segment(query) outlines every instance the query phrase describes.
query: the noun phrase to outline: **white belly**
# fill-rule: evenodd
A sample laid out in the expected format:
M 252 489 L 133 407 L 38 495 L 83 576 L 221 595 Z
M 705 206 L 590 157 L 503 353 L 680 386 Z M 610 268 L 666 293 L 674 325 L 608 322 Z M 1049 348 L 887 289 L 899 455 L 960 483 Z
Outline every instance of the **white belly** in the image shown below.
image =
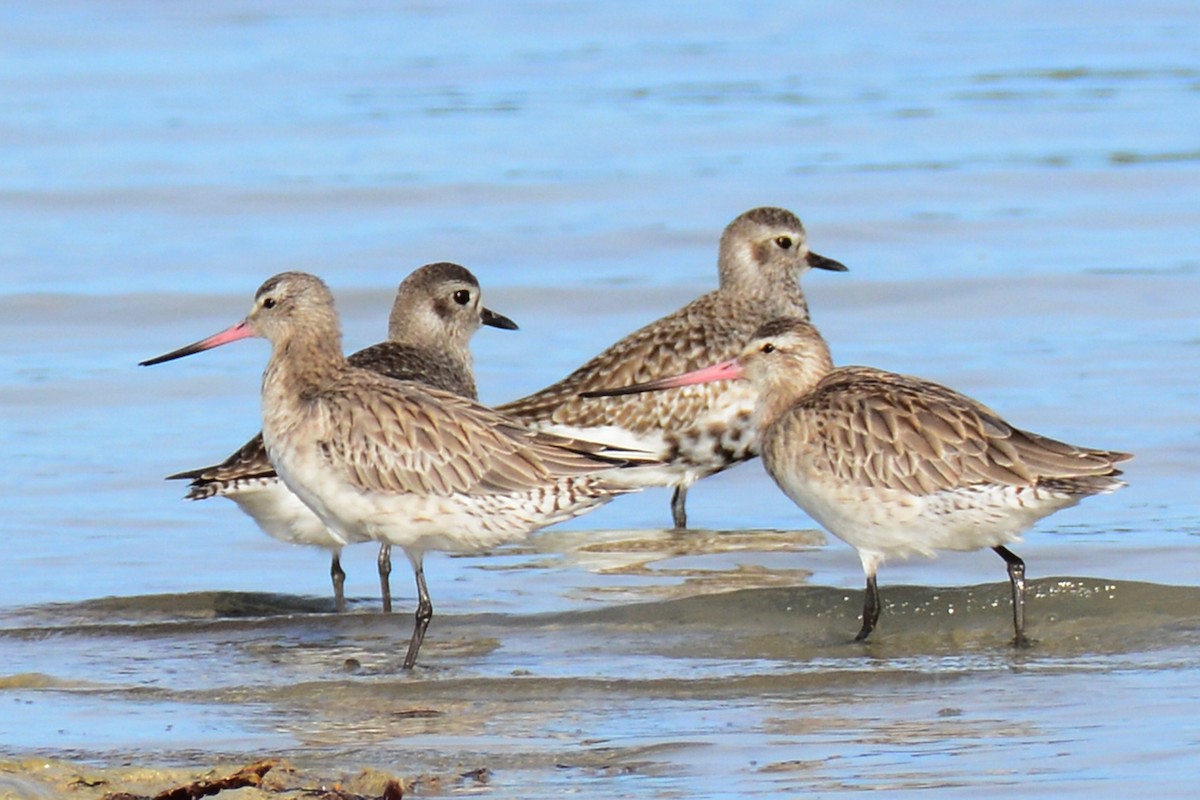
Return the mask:
M 934 556 L 937 550 L 969 551 L 1002 545 L 1019 539 L 1023 532 L 1044 516 L 1077 502 L 1079 498 L 1028 487 L 994 486 L 985 485 L 916 496 L 904 491 L 836 484 L 817 476 L 777 481 L 788 496 L 831 533 L 857 549 L 864 558 L 868 553 L 878 562 L 891 558 L 906 558 L 913 555 Z
M 522 539 L 533 530 L 571 518 L 597 506 L 619 493 L 601 487 L 602 481 L 594 476 L 563 478 L 556 483 L 519 492 L 499 494 L 453 494 L 445 496 L 366 491 L 337 476 L 321 462 L 313 447 L 271 458 L 282 480 L 344 544 L 372 540 L 387 543 L 412 551 L 475 552 Z
M 537 427 L 562 436 L 600 443 L 641 455 L 649 455 L 665 463 L 658 466 L 624 470 L 614 480 L 633 486 L 689 486 L 696 481 L 758 455 L 758 439 L 753 417 L 756 395 L 747 383 L 732 385 L 720 393 L 703 413 L 688 421 L 674 420 L 661 427 L 643 425 L 637 428 L 618 425 L 582 426 L 559 423 L 539 423 Z
M 339 551 L 344 543 L 334 536 L 320 518 L 277 478 L 265 478 L 224 492 L 220 495 L 234 501 L 242 511 L 252 518 L 263 531 L 275 539 L 292 544 L 317 546 Z

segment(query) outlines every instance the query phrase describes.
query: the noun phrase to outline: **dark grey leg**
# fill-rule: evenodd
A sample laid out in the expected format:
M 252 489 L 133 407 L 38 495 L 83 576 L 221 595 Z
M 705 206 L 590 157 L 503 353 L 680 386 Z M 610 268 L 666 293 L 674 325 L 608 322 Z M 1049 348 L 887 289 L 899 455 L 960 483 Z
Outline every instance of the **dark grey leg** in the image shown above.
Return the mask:
M 382 612 L 391 614 L 392 608 L 392 603 L 389 577 L 392 569 L 391 562 L 391 544 L 383 543 L 380 547 L 378 558 L 378 569 L 380 584 L 382 604 Z
M 874 574 L 867 577 L 865 602 L 864 604 L 862 626 L 854 641 L 865 641 L 876 626 L 880 615 L 881 606 L 876 577 Z
M 677 529 L 683 529 L 687 528 L 686 504 L 687 488 L 683 486 L 677 486 L 674 491 L 671 502 L 671 507 L 674 527 Z
M 413 564 L 418 592 L 418 604 L 415 615 L 415 624 L 409 647 L 403 665 L 403 669 L 410 670 L 414 667 L 416 659 L 427 629 L 433 615 L 433 609 L 426 585 L 423 570 L 423 556 L 414 557 L 410 555 Z
M 1012 589 L 1013 618 L 1015 634 L 1013 645 L 1019 648 L 1029 647 L 1030 643 L 1024 633 L 1025 564 L 1022 559 L 1003 546 L 997 546 L 992 549 L 1005 560 Z
M 330 572 L 334 591 L 335 604 L 335 608 L 338 613 L 342 613 L 346 610 L 346 606 L 344 594 L 345 573 L 340 564 L 340 551 L 335 551 L 332 555 Z

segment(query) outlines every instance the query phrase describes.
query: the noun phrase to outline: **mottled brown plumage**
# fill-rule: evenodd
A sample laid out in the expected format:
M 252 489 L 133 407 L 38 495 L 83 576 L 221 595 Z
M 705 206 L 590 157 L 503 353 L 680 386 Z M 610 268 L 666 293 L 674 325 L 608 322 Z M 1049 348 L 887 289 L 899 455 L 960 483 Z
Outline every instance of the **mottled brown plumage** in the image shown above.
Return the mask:
M 411 380 L 475 399 L 477 395 L 470 364 L 444 358 L 439 360 L 433 346 L 416 346 L 390 341 L 370 346 L 349 356 L 349 363 L 398 380 Z M 229 497 L 234 482 L 276 477 L 274 468 L 269 461 L 261 432 L 220 464 L 173 474 L 167 479 L 188 479 L 192 481 L 185 499 L 198 500 L 219 496 Z
M 602 455 L 604 448 L 596 443 L 571 440 L 524 427 L 473 401 L 429 387 L 379 380 L 373 372 L 348 369 L 321 389 L 306 396 L 304 402 L 320 409 L 316 423 L 305 428 L 316 439 L 327 470 L 365 492 L 443 497 L 500 495 L 519 492 L 569 476 L 594 474 L 598 465 L 608 468 L 623 461 Z
M 514 330 L 515 323 L 483 306 L 478 281 L 468 269 L 454 263 L 440 262 L 418 268 L 400 283 L 389 318 L 388 340 L 359 351 L 349 357 L 349 363 L 398 380 L 412 380 L 472 399 L 477 396 L 468 341 L 482 324 Z M 317 546 L 331 551 L 331 568 L 336 608 L 344 610 L 344 573 L 339 562 L 343 543 L 330 533 L 315 514 L 279 482 L 260 432 L 222 463 L 172 475 L 168 478 L 191 480 L 186 499 L 201 500 L 219 496 L 231 499 L 269 535 L 284 542 Z M 390 545 L 383 543 L 378 558 L 383 609 L 390 612 Z
M 582 437 L 595 436 L 652 452 L 668 463 L 662 471 L 640 471 L 638 477 L 676 489 L 672 504 L 675 527 L 686 527 L 686 488 L 693 482 L 758 454 L 751 418 L 755 391 L 747 384 L 692 386 L 639 396 L 595 399 L 582 397 L 582 393 L 623 386 L 675 374 L 735 356 L 763 322 L 782 315 L 808 318 L 808 307 L 798 279 L 811 267 L 840 271 L 846 267 L 809 251 L 804 227 L 793 213 L 780 208 L 756 208 L 731 221 L 721 238 L 718 261 L 719 288 L 621 339 L 559 382 L 498 409 L 544 429 Z
M 344 544 L 370 539 L 402 546 L 414 567 L 419 597 L 415 628 L 403 666 L 412 668 L 433 612 L 423 574 L 423 554 L 429 550 L 474 551 L 521 538 L 534 529 L 573 517 L 632 489 L 629 483 L 611 478 L 627 461 L 610 455 L 600 443 L 577 441 L 533 430 L 472 400 L 411 381 L 396 381 L 349 364 L 342 354 L 340 327 L 329 289 L 315 276 L 291 272 L 275 276 L 260 287 L 247 320 L 221 333 L 145 363 L 159 363 L 254 335 L 269 339 L 273 350 L 263 377 L 263 437 L 280 478 Z
M 772 428 L 771 441 L 806 454 L 804 472 L 817 472 L 839 481 L 871 488 L 898 490 L 920 495 L 984 484 L 1022 487 L 1054 481 L 1064 489 L 1075 484 L 1081 493 L 1106 484 L 1122 454 L 1073 446 L 1012 427 L 986 406 L 929 381 L 865 367 L 844 367 L 823 377 L 808 394 L 774 419 L 764 416 L 764 426 Z
M 756 416 L 765 468 L 785 493 L 822 525 L 858 550 L 868 580 L 860 640 L 868 637 L 880 614 L 876 570 L 887 558 L 990 547 L 1006 560 L 1013 591 L 1015 643 L 1026 644 L 1023 615 L 1024 563 L 1004 546 L 1041 518 L 1090 496 L 1123 487 L 1116 464 L 1131 458 L 1130 454 L 1071 445 L 1011 426 L 990 408 L 953 390 L 930 381 L 867 367 L 834 367 L 827 344 L 813 326 L 803 319 L 783 318 L 764 324 L 737 359 L 681 376 L 653 381 L 623 390 L 632 392 L 746 377 L 758 390 Z

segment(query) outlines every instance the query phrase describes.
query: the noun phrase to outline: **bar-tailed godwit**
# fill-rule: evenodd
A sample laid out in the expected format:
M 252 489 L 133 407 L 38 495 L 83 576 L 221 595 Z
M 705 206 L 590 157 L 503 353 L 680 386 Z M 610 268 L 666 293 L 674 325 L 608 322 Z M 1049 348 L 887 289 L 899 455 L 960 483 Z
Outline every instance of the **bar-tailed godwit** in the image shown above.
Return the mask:
M 263 439 L 280 479 L 345 543 L 375 539 L 403 548 L 413 567 L 419 596 L 415 625 L 403 666 L 412 669 L 433 612 L 423 571 L 423 555 L 430 550 L 473 552 L 519 539 L 535 529 L 574 517 L 632 489 L 627 481 L 615 481 L 608 476 L 631 462 L 607 454 L 605 446 L 537 431 L 468 398 L 410 381 L 398 381 L 349 364 L 342 352 L 340 324 L 329 289 L 318 277 L 289 271 L 270 278 L 257 291 L 250 313 L 243 321 L 215 335 L 142 363 L 157 364 L 253 336 L 269 339 L 272 352 L 262 382 Z
M 469 341 L 481 325 L 516 330 L 516 323 L 482 305 L 480 286 L 475 276 L 464 267 L 445 261 L 419 267 L 399 284 L 389 318 L 387 340 L 352 354 L 349 363 L 400 380 L 413 380 L 473 399 L 477 398 Z M 331 574 L 337 611 L 345 610 L 344 587 L 345 574 L 339 562 L 343 544 L 306 505 L 279 480 L 259 433 L 222 463 L 171 475 L 168 479 L 187 479 L 191 481 L 186 498 L 197 501 L 219 496 L 231 499 L 270 536 L 285 542 L 319 547 L 331 552 Z M 378 564 L 383 610 L 390 613 L 390 544 L 380 545 Z
M 719 288 L 621 339 L 559 382 L 526 397 L 498 407 L 501 412 L 530 421 L 536 427 L 574 437 L 597 439 L 655 453 L 667 466 L 657 471 L 637 470 L 638 478 L 674 488 L 671 504 L 673 523 L 678 528 L 687 527 L 686 496 L 690 484 L 758 454 L 752 418 L 755 390 L 748 384 L 681 388 L 659 394 L 630 397 L 584 398 L 580 393 L 623 386 L 683 372 L 735 356 L 763 322 L 783 315 L 808 319 L 808 308 L 799 279 L 810 268 L 845 272 L 846 266 L 810 251 L 805 230 L 795 214 L 780 208 L 762 207 L 745 212 L 730 223 L 721 236 L 718 259 Z
M 745 378 L 759 390 L 755 413 L 765 468 L 783 491 L 815 520 L 858 551 L 867 580 L 862 626 L 856 638 L 864 641 L 878 622 L 880 604 L 875 572 L 889 558 L 933 555 L 938 550 L 973 550 L 990 547 L 1005 560 L 1012 588 L 1015 645 L 1028 645 L 1024 630 L 1025 563 L 1005 546 L 1042 518 L 1094 494 L 1111 492 L 1123 486 L 1116 464 L 1133 457 L 1127 453 L 1078 447 L 1015 428 L 986 406 L 937 383 L 867 367 L 834 367 L 827 343 L 806 320 L 783 318 L 765 324 L 736 359 L 684 375 L 652 381 L 622 390 L 636 392 Z

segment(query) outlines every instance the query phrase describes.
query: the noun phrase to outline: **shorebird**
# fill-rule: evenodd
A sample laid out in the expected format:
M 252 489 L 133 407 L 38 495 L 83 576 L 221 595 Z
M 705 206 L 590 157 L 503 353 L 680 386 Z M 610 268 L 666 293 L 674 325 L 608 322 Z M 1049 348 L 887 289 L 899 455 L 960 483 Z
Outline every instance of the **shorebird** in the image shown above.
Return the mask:
M 226 330 L 141 364 L 157 364 L 253 336 L 269 339 L 272 352 L 262 382 L 263 439 L 280 479 L 345 543 L 374 539 L 403 548 L 412 565 L 418 592 L 416 621 L 403 667 L 412 669 L 433 612 L 422 568 L 425 552 L 433 550 L 471 552 L 523 538 L 532 530 L 571 518 L 632 489 L 627 482 L 611 480 L 609 474 L 637 462 L 614 456 L 600 443 L 579 441 L 537 431 L 468 398 L 410 381 L 397 381 L 349 364 L 342 352 L 340 325 L 330 290 L 318 277 L 298 272 L 285 272 L 268 279 L 258 290 L 248 317 Z
M 1040 519 L 1094 494 L 1111 492 L 1125 485 L 1115 464 L 1132 458 L 1131 454 L 1075 446 L 1013 427 L 983 404 L 934 382 L 867 367 L 834 367 L 829 348 L 817 330 L 805 320 L 784 318 L 765 323 L 738 357 L 705 369 L 620 390 L 634 392 L 745 378 L 759 390 L 755 414 L 765 468 L 786 495 L 833 534 L 857 549 L 866 577 L 866 595 L 859 641 L 865 640 L 877 624 L 881 607 L 875 572 L 889 557 L 933 556 L 937 550 L 971 551 L 989 547 L 1005 560 L 1012 590 L 1014 645 L 1028 646 L 1024 625 L 1025 563 L 1006 547 Z
M 719 288 L 621 339 L 560 381 L 533 394 L 498 407 L 501 412 L 527 420 L 537 428 L 579 438 L 593 438 L 656 454 L 667 465 L 659 471 L 637 470 L 639 479 L 674 488 L 670 507 L 675 528 L 687 527 L 686 498 L 690 484 L 759 454 L 752 419 L 755 391 L 749 384 L 683 388 L 655 395 L 591 399 L 580 394 L 676 374 L 735 356 L 762 323 L 782 315 L 808 319 L 808 308 L 799 279 L 810 268 L 845 272 L 843 264 L 810 251 L 802 222 L 790 211 L 763 206 L 741 214 L 727 226 L 720 240 L 718 260 Z
M 518 327 L 512 320 L 483 306 L 477 278 L 464 267 L 447 261 L 421 266 L 400 283 L 389 318 L 387 340 L 352 354 L 348 363 L 400 380 L 412 380 L 470 398 L 477 399 L 469 341 L 481 325 L 513 330 Z M 191 480 L 186 498 L 193 501 L 223 496 L 235 502 L 264 532 L 282 542 L 321 547 L 331 552 L 331 571 L 336 610 L 345 611 L 344 586 L 345 574 L 339 559 L 344 544 L 306 505 L 280 481 L 268 457 L 261 432 L 222 463 L 171 475 L 167 478 Z M 378 562 L 383 612 L 391 612 L 390 575 L 391 569 L 390 544 L 381 543 Z

